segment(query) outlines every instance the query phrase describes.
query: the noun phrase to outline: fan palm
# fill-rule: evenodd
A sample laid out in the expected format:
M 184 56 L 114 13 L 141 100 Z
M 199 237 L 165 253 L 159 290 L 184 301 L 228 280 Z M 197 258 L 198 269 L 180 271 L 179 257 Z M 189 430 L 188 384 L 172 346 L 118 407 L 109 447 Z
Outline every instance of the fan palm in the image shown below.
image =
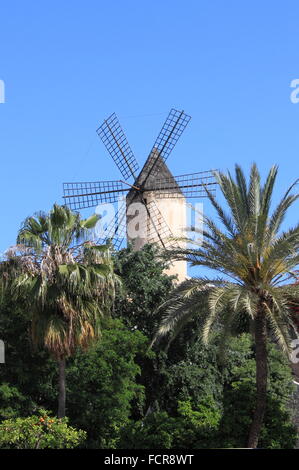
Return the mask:
M 113 266 L 107 246 L 96 246 L 88 241 L 88 234 L 98 220 L 97 215 L 81 221 L 79 214 L 74 213 L 64 206 L 55 205 L 49 214 L 40 213 L 35 216 L 27 218 L 20 229 L 16 246 L 9 250 L 6 261 L 2 263 L 2 279 L 6 289 L 15 301 L 22 302 L 32 313 L 31 331 L 33 344 L 46 347 L 58 363 L 59 373 L 58 417 L 65 416 L 65 366 L 66 358 L 73 354 L 77 348 L 86 348 L 100 335 L 100 318 L 109 313 L 113 302 L 115 287 L 118 280 L 113 271 Z
M 257 446 L 265 412 L 267 395 L 267 339 L 269 334 L 285 352 L 289 353 L 291 333 L 294 327 L 292 320 L 292 306 L 298 304 L 299 288 L 288 282 L 299 262 L 299 225 L 281 234 L 281 226 L 288 209 L 295 202 L 299 195 L 291 193 L 295 183 L 288 190 L 274 211 L 270 214 L 271 198 L 277 174 L 277 166 L 272 167 L 264 185 L 261 184 L 259 172 L 254 163 L 248 183 L 240 167 L 236 164 L 235 177 L 220 172 L 214 173 L 229 210 L 223 209 L 206 188 L 207 194 L 221 222 L 221 228 L 210 218 L 205 216 L 205 226 L 202 243 L 192 248 L 174 250 L 168 254 L 174 259 L 187 260 L 194 266 L 205 266 L 217 272 L 221 276 L 215 279 L 197 278 L 188 280 L 177 288 L 168 303 L 163 306 L 164 315 L 153 341 L 164 335 L 169 335 L 173 338 L 186 322 L 194 315 L 202 315 L 202 339 L 206 344 L 216 323 L 222 325 L 224 338 L 230 332 L 232 327 L 245 316 L 250 319 L 255 343 L 256 371 L 256 405 L 249 434 L 248 447 L 252 448 Z

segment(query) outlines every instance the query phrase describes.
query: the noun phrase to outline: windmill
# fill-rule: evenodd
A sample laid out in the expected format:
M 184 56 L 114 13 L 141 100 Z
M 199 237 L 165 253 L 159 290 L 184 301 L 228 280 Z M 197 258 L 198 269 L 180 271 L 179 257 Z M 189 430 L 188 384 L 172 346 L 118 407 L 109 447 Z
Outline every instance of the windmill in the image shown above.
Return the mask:
M 141 171 L 115 113 L 108 117 L 96 131 L 122 175 L 123 180 L 70 183 L 63 183 L 64 200 L 67 206 L 76 211 L 97 206 L 104 203 L 113 203 L 125 198 L 126 202 L 120 208 L 115 218 L 108 224 L 102 241 L 112 240 L 116 249 L 120 248 L 125 238 L 132 242 L 134 249 L 139 249 L 146 243 L 159 243 L 163 248 L 167 247 L 173 234 L 184 236 L 184 231 L 187 224 L 186 215 L 186 198 L 200 198 L 206 196 L 205 186 L 208 186 L 211 193 L 215 193 L 216 183 L 212 171 L 208 171 L 182 175 L 174 177 L 165 163 L 189 122 L 191 118 L 183 111 L 171 109 Z M 186 279 L 187 269 L 185 262 L 180 261 L 173 264 L 170 272 L 177 274 L 180 280 Z

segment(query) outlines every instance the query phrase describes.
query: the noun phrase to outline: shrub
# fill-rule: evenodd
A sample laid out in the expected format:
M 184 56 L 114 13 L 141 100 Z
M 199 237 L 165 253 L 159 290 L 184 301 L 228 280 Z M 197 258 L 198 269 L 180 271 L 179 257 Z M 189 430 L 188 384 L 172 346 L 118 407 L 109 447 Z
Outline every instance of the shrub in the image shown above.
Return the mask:
M 86 433 L 69 426 L 67 418 L 60 419 L 49 416 L 46 411 L 41 410 L 39 415 L 34 415 L 27 418 L 20 418 L 5 420 L 0 424 L 0 448 L 5 449 L 44 449 L 49 448 L 53 449 L 74 448 L 81 444 L 86 439 Z

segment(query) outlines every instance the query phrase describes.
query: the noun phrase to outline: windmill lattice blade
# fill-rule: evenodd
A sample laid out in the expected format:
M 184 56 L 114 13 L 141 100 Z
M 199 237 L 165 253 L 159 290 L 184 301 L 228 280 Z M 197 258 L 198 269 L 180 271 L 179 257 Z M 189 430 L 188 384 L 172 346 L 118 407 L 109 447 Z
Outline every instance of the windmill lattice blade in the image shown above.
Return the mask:
M 101 181 L 99 182 L 67 183 L 63 184 L 64 199 L 66 204 L 70 209 L 77 210 L 96 206 L 102 203 L 112 203 L 117 201 L 124 193 L 128 191 L 128 187 L 119 181 Z
M 149 191 L 155 191 L 155 198 L 178 198 L 182 197 L 191 198 L 195 198 L 208 197 L 205 188 L 214 195 L 216 194 L 217 183 L 212 171 L 206 171 L 192 174 L 181 175 L 171 178 L 156 179 L 152 187 L 147 189 Z
M 138 164 L 130 147 L 126 137 L 120 125 L 117 117 L 114 112 L 97 130 L 97 133 L 119 169 L 122 175 L 126 180 L 133 176 L 135 180 L 135 172 L 137 172 L 139 168 Z
M 103 228 L 102 234 L 98 241 L 99 244 L 103 244 L 106 243 L 111 242 L 116 250 L 119 250 L 125 241 L 126 239 L 126 201 L 124 200 L 120 205 L 119 209 L 106 228 Z
M 145 168 L 145 180 L 141 183 L 145 183 L 150 175 L 156 176 L 160 170 L 161 162 L 165 162 L 179 139 L 192 117 L 186 114 L 182 111 L 171 109 L 171 110 L 158 136 L 150 153 L 154 157 L 149 159 L 148 164 Z
M 158 243 L 163 246 L 163 249 L 174 245 L 174 241 L 172 240 L 173 234 L 166 221 L 154 200 L 150 201 L 147 205 L 150 215 L 150 219 L 148 222 L 148 243 Z

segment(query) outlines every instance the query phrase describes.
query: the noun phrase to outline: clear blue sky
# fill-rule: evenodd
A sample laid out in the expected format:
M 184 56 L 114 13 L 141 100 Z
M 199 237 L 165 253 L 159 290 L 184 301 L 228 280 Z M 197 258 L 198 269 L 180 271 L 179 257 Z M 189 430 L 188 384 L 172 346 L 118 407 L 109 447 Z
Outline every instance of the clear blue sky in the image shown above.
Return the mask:
M 13 244 L 22 219 L 38 210 L 49 210 L 54 201 L 62 203 L 62 182 L 67 181 L 118 179 L 119 173 L 95 133 L 100 122 L 114 111 L 118 114 L 137 158 L 143 163 L 170 107 L 183 109 L 192 116 L 192 121 L 167 163 L 174 174 L 202 171 L 210 168 L 231 169 L 237 161 L 247 170 L 252 162 L 257 161 L 263 176 L 272 164 L 278 163 L 280 167 L 277 196 L 281 195 L 292 181 L 299 176 L 299 105 L 290 101 L 290 82 L 299 77 L 299 1 L 230 1 L 170 0 L 60 1 L 12 1 L 1 1 L 0 56 L 0 77 L 6 84 L 6 104 L 0 104 L 1 214 L 0 252 Z M 298 219 L 296 206 L 286 222 L 294 225 Z

